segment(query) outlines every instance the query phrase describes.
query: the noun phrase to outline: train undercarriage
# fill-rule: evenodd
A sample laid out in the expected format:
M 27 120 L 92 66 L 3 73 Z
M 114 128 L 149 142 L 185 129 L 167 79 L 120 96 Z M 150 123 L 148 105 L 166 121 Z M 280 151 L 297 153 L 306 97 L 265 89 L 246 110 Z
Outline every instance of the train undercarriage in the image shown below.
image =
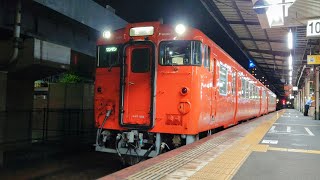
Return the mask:
M 184 145 L 189 144 L 199 139 L 199 135 L 188 135 L 172 134 L 154 133 L 136 130 L 126 131 L 103 130 L 102 133 L 98 130 L 95 148 L 96 151 L 112 153 L 116 153 L 120 157 L 124 164 L 132 165 L 142 161 L 148 158 L 154 157 L 158 155 L 173 149 L 180 147 Z

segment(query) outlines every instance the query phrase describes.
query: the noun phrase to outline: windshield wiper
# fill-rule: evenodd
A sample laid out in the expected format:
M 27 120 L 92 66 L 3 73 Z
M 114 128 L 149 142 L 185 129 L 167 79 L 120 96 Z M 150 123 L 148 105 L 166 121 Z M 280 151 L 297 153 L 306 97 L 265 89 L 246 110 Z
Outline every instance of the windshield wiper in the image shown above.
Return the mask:
M 108 72 L 111 72 L 112 68 L 117 64 L 115 62 L 113 65 L 112 63 L 108 69 Z

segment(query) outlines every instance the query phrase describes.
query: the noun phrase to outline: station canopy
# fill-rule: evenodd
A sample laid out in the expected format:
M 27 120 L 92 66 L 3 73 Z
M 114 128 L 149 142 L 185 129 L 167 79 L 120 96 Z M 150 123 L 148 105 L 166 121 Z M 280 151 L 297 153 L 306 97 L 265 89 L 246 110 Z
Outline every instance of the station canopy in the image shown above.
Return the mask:
M 287 84 L 297 85 L 303 70 L 303 66 L 307 64 L 307 55 L 318 52 L 312 52 L 314 49 L 319 50 L 319 39 L 314 39 L 306 38 L 306 28 L 308 20 L 313 19 L 320 19 L 320 0 L 200 0 L 211 15 L 238 46 L 249 59 L 255 62 L 257 68 L 254 74 L 272 90 L 279 95 L 284 95 L 284 85 Z M 293 35 L 293 49 L 289 50 L 287 37 L 290 29 Z M 289 69 L 288 60 L 291 53 L 293 60 L 292 67 Z M 292 72 L 292 78 L 289 77 Z M 275 16 L 270 18 L 269 16 Z

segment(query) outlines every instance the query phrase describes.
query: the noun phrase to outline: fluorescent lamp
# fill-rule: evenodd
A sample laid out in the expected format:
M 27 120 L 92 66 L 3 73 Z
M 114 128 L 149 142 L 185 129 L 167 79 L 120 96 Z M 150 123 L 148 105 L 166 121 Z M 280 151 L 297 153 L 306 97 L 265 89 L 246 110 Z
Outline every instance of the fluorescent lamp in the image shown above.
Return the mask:
M 282 6 L 278 5 L 274 5 L 270 6 L 266 12 L 266 14 L 269 24 L 270 27 L 275 26 L 279 26 L 284 25 L 283 9 Z
M 290 56 L 288 58 L 288 62 L 289 70 L 290 70 L 294 69 L 292 67 L 292 63 L 293 59 L 292 61 L 292 55 L 290 53 Z
M 291 50 L 293 47 L 293 35 L 291 29 L 290 30 L 288 34 L 288 48 Z
M 292 70 L 289 70 L 289 77 L 292 77 Z

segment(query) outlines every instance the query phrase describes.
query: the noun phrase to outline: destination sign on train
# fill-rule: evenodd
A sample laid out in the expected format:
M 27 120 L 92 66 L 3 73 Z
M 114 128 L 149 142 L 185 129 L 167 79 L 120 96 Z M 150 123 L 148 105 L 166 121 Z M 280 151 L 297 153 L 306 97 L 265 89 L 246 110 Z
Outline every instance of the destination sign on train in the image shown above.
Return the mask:
M 117 51 L 117 47 L 107 47 L 106 50 L 106 52 L 116 52 Z

